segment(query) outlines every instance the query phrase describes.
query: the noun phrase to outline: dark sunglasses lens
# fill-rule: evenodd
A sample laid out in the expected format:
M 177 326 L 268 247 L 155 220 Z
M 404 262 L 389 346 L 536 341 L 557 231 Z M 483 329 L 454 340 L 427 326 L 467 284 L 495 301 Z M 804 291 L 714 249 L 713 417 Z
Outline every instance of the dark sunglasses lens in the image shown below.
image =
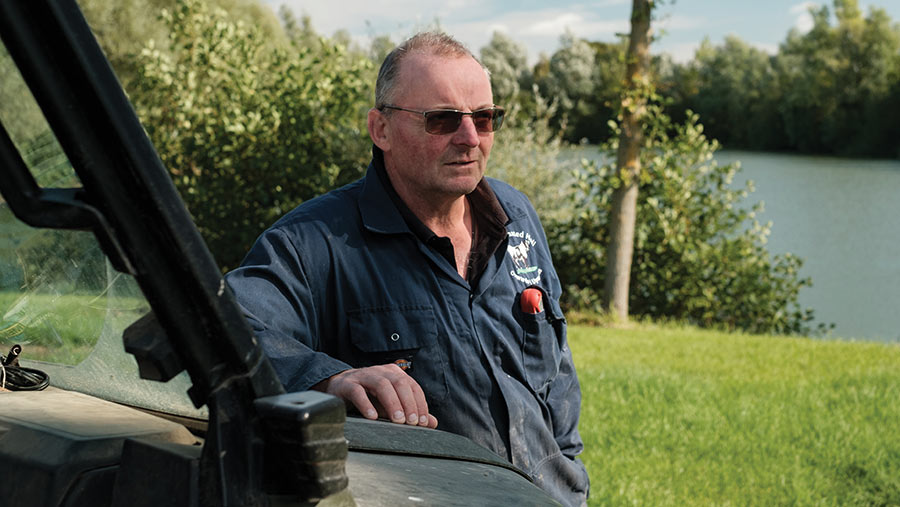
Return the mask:
M 472 118 L 477 131 L 482 132 L 488 132 L 493 131 L 493 119 L 494 115 L 492 110 L 480 110 L 472 113 Z
M 435 111 L 429 112 L 426 116 L 426 132 L 438 135 L 453 133 L 457 130 L 461 122 L 462 113 L 453 111 Z
M 498 130 L 502 124 L 504 113 L 502 109 L 493 108 L 491 109 L 477 111 L 473 113 L 472 118 L 477 130 L 481 132 L 492 132 Z
M 491 108 L 468 113 L 464 113 L 456 111 L 430 111 L 426 113 L 425 129 L 429 134 L 441 135 L 453 133 L 459 128 L 464 115 L 471 114 L 473 122 L 478 132 L 492 132 L 497 130 L 501 127 L 504 115 L 504 110 L 499 108 Z
M 494 112 L 492 120 L 492 127 L 493 131 L 497 131 L 501 128 L 505 115 L 505 110 L 501 109 L 494 109 Z

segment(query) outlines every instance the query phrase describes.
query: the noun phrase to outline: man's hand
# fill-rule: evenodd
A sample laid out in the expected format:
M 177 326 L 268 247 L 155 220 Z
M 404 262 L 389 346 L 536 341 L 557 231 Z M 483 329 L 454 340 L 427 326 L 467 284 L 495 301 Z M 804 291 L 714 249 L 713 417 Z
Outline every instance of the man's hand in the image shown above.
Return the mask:
M 312 389 L 334 395 L 352 404 L 367 419 L 376 419 L 379 415 L 395 423 L 415 425 L 436 428 L 438 423 L 437 419 L 429 413 L 424 393 L 418 383 L 395 364 L 386 364 L 343 371 L 313 386 Z

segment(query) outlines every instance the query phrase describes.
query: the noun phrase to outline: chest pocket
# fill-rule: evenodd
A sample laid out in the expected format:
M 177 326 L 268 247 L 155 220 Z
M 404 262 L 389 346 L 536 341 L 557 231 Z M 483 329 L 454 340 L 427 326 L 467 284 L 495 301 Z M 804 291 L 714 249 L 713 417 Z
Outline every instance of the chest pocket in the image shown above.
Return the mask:
M 347 312 L 349 322 L 350 340 L 354 347 L 354 367 L 361 367 L 394 363 L 402 364 L 409 367 L 405 370 L 422 388 L 429 403 L 435 403 L 445 399 L 448 392 L 445 376 L 445 362 L 442 347 L 438 340 L 437 325 L 432 307 L 424 305 L 401 305 L 401 306 L 367 308 L 351 310 Z
M 561 358 L 561 343 L 564 336 L 566 323 L 561 310 L 556 302 L 540 287 L 532 286 L 542 292 L 543 310 L 537 313 L 523 312 L 518 300 L 516 306 L 521 319 L 523 331 L 522 354 L 522 362 L 528 384 L 536 392 L 540 392 L 558 375 Z

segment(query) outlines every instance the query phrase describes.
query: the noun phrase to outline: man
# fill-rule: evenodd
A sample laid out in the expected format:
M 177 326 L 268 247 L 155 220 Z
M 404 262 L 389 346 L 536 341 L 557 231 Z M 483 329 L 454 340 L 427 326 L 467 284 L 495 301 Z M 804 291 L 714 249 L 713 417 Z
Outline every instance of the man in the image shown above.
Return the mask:
M 483 179 L 495 132 L 502 124 L 503 110 L 494 105 L 488 73 L 464 46 L 445 34 L 422 32 L 388 54 L 376 82 L 376 106 L 368 112 L 367 125 L 373 144 L 373 160 L 363 179 L 300 205 L 263 233 L 240 267 L 226 277 L 287 390 L 315 389 L 339 396 L 366 418 L 385 417 L 396 423 L 437 427 L 466 436 L 506 458 L 531 475 L 535 482 L 567 505 L 584 504 L 589 480 L 578 456 L 583 447 L 577 428 L 581 394 L 567 344 L 564 319 L 558 304 L 561 289 L 538 217 L 525 196 L 502 182 Z

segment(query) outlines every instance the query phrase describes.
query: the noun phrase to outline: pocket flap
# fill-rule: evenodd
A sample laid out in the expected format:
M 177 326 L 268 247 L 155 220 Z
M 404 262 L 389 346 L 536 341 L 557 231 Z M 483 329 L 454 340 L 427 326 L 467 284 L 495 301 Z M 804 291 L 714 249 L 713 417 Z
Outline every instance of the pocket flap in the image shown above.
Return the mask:
M 548 296 L 546 299 L 545 308 L 548 314 L 548 318 L 552 321 L 563 320 L 565 319 L 564 314 L 557 300 L 553 298 Z
M 431 306 L 398 306 L 392 307 L 366 308 L 348 311 L 349 324 L 352 343 L 363 352 L 381 352 L 422 348 L 435 342 L 437 335 L 437 329 L 433 310 Z

